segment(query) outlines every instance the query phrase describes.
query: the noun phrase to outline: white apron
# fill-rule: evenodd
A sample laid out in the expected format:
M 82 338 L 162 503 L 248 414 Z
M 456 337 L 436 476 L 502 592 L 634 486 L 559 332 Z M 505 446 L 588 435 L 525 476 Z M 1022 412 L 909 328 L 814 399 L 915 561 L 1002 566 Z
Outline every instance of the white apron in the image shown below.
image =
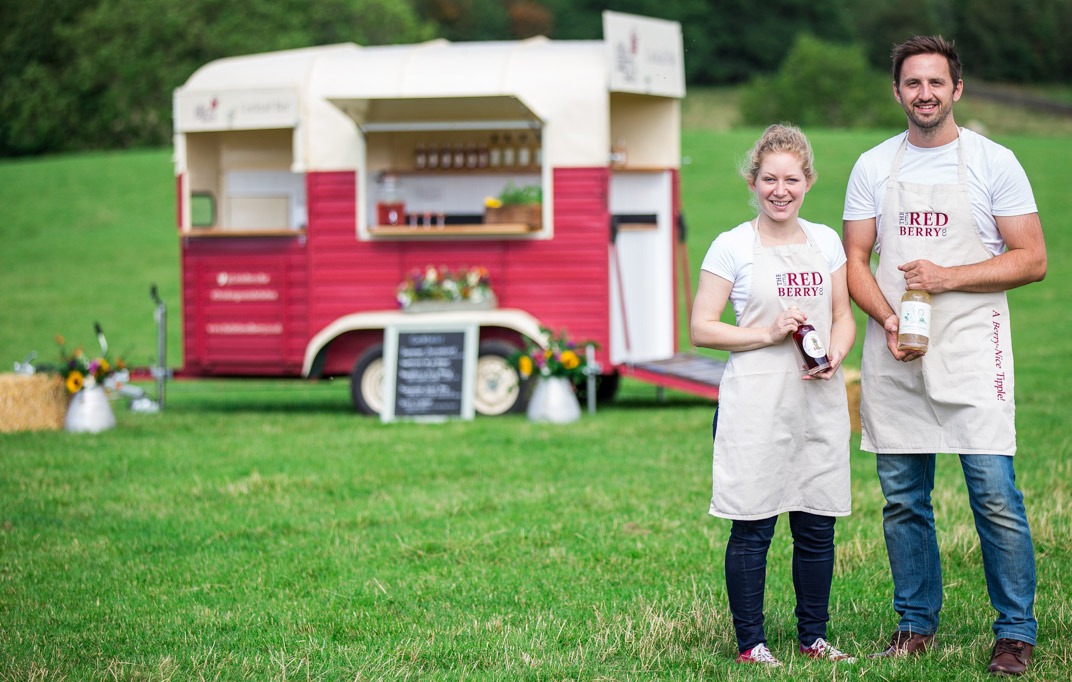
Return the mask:
M 715 516 L 743 520 L 763 519 L 789 511 L 804 511 L 827 516 L 847 516 L 851 510 L 849 462 L 850 427 L 845 386 L 840 368 L 830 380 L 801 380 L 801 362 L 790 335 L 781 342 L 764 348 L 731 353 L 720 386 L 716 433 L 713 450 L 713 492 L 710 513 Z M 803 311 L 828 348 L 831 328 L 831 275 L 827 261 L 807 231 L 808 243 L 763 247 L 754 223 L 752 290 L 737 325 L 744 327 L 770 325 L 780 312 L 794 305 Z
M 1014 374 L 1009 312 L 1005 293 L 946 292 L 932 295 L 932 316 L 929 348 L 923 359 L 906 363 L 895 360 L 889 352 L 882 327 L 872 319 L 868 321 L 863 351 L 861 393 L 862 450 L 889 454 L 938 453 L 1014 455 L 1016 448 L 1014 414 Z M 963 144 L 958 144 L 959 183 L 928 185 L 900 182 L 898 177 L 906 146 L 903 142 L 892 163 L 880 226 L 881 254 L 876 279 L 887 301 L 896 312 L 905 287 L 904 275 L 896 266 L 924 258 L 944 267 L 982 262 L 992 257 L 982 242 L 972 216 Z

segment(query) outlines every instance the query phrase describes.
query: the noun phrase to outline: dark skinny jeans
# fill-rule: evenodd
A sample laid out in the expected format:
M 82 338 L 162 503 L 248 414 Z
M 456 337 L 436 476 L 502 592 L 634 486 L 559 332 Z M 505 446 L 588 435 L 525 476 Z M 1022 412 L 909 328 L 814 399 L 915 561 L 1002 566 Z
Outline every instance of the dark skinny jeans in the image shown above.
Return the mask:
M 825 638 L 829 612 L 828 608 L 834 561 L 834 517 L 817 515 L 805 512 L 788 512 L 793 540 L 792 574 L 796 598 L 796 615 L 799 641 L 804 646 L 810 646 L 820 637 Z M 773 537 L 777 520 L 777 516 L 766 519 L 749 521 L 733 520 L 725 558 L 726 580 L 730 606 L 740 653 L 762 643 L 766 643 L 763 610 L 767 552 Z

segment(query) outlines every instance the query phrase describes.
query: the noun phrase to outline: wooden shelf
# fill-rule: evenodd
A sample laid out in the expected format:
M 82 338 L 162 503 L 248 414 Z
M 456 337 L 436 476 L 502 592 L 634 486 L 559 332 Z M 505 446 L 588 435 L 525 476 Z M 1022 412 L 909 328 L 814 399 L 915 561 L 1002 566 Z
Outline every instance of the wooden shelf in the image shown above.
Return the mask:
M 235 229 L 203 228 L 195 228 L 180 232 L 180 236 L 184 237 L 207 238 L 237 238 L 260 237 L 304 237 L 306 233 L 305 229 L 253 229 L 249 230 Z
M 532 176 L 539 177 L 541 173 L 541 167 L 534 166 L 523 168 L 507 168 L 501 167 L 469 168 L 429 169 L 419 170 L 411 167 L 391 169 L 381 169 L 371 171 L 372 175 L 382 173 L 400 176 L 444 176 L 455 175 L 459 176 L 476 175 L 503 175 Z
M 493 237 L 503 235 L 513 235 L 528 234 L 539 231 L 538 227 L 521 223 L 502 223 L 500 224 L 479 224 L 447 225 L 442 227 L 428 226 L 376 226 L 370 227 L 369 232 L 374 237 L 426 237 L 449 236 L 480 236 Z

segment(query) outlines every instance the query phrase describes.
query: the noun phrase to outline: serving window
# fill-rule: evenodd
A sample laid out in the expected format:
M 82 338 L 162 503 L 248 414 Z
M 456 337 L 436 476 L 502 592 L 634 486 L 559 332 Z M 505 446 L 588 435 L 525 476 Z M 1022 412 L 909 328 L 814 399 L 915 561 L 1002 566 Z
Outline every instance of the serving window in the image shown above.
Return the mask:
M 460 235 L 502 235 L 529 236 L 550 234 L 550 174 L 543 155 L 543 123 L 516 96 L 332 100 L 356 122 L 364 137 L 364 168 L 360 171 L 358 232 L 364 238 L 431 238 Z M 496 205 L 503 198 L 505 206 Z
M 293 158 L 293 128 L 264 130 L 196 132 L 186 134 L 189 208 L 182 229 L 206 235 L 235 235 L 291 234 L 304 230 L 307 220 L 307 210 L 304 174 L 292 172 Z

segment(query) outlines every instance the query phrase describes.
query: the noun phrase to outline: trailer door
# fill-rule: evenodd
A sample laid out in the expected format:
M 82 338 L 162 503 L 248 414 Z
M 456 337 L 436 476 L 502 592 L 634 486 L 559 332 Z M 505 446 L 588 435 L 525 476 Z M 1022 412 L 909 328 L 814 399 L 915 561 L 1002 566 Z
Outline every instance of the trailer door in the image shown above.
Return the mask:
M 610 186 L 610 210 L 617 227 L 616 238 L 610 253 L 611 331 L 611 362 L 615 364 L 642 362 L 672 357 L 675 350 L 673 264 L 672 176 L 669 171 L 634 172 L 612 172 Z

